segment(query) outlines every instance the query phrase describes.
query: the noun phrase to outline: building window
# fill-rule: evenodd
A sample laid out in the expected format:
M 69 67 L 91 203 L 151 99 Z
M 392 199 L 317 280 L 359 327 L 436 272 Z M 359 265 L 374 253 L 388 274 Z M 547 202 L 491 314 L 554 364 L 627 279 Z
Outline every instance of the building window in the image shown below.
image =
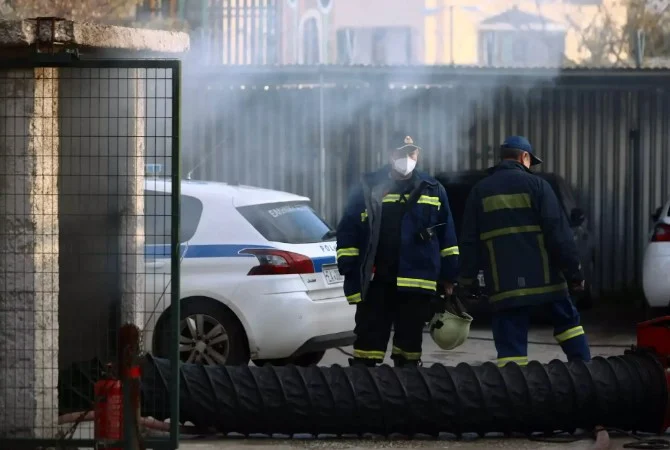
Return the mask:
M 408 65 L 413 63 L 413 48 L 412 29 L 408 27 L 354 27 L 350 28 L 340 28 L 337 32 L 337 64 L 376 65 Z
M 561 66 L 563 62 L 566 30 L 562 24 L 554 22 L 538 15 L 525 12 L 514 7 L 493 17 L 483 20 L 479 26 L 479 64 L 487 66 L 527 67 L 550 66 Z
M 318 64 L 320 61 L 319 32 L 316 18 L 310 18 L 304 23 L 303 38 L 303 64 Z
M 300 51 L 299 60 L 301 64 L 319 64 L 322 62 L 321 53 L 321 17 L 319 12 L 315 10 L 308 10 L 301 20 L 299 27 L 299 34 L 301 38 L 300 45 Z
M 549 32 L 523 31 L 480 31 L 479 36 L 479 64 L 484 66 L 527 67 L 556 67 L 562 65 L 565 48 L 565 32 Z

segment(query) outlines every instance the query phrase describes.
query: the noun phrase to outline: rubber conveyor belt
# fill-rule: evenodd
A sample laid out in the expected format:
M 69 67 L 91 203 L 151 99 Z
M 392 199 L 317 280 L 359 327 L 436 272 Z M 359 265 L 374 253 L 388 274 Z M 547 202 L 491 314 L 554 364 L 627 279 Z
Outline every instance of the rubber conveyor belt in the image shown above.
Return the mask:
M 430 367 L 397 369 L 386 366 L 375 368 L 333 366 L 329 367 L 228 367 L 185 364 L 180 369 L 180 422 L 188 421 L 204 429 L 213 428 L 223 433 L 260 434 L 391 434 L 486 433 L 490 432 L 521 433 L 562 431 L 571 432 L 578 428 L 588 429 L 598 425 L 628 430 L 657 432 L 661 428 L 666 408 L 667 392 L 664 370 L 653 355 L 645 353 L 629 353 L 622 356 L 595 359 L 590 363 L 553 361 L 545 365 L 534 362 L 523 368 L 513 364 L 500 368 L 490 362 L 477 367 L 462 363 L 454 367 L 434 364 Z M 169 416 L 168 392 L 170 368 L 168 360 L 148 357 L 143 361 L 143 415 L 163 420 Z

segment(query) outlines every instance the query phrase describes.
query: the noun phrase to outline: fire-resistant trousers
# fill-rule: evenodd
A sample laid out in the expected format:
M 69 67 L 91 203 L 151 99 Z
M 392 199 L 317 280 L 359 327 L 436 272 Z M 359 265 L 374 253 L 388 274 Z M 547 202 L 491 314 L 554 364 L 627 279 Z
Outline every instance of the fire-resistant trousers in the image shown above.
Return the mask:
M 354 344 L 354 359 L 351 363 L 359 363 L 371 366 L 384 361 L 392 326 L 394 330 L 391 357 L 397 367 L 409 364 L 418 364 L 421 358 L 423 335 L 423 330 L 426 322 L 430 319 L 431 309 L 430 296 L 407 292 L 399 292 L 395 284 L 378 281 L 373 281 L 363 302 L 356 305 L 355 328 L 356 340 Z
M 527 347 L 528 343 L 528 334 L 531 316 L 535 309 L 540 309 L 538 312 L 550 319 L 554 328 L 554 337 L 569 360 L 575 360 L 590 361 L 591 355 L 586 336 L 583 328 L 580 323 L 580 315 L 567 295 L 564 299 L 534 307 L 526 307 L 495 311 L 492 320 L 492 330 L 498 357 L 498 365 L 503 366 L 508 363 L 513 362 L 519 365 L 527 365 L 528 361 Z

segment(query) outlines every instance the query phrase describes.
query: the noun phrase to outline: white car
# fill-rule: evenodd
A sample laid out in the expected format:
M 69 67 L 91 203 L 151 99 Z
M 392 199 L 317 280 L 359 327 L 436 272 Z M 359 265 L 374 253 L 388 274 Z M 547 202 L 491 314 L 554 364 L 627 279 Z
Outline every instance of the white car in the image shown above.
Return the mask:
M 347 303 L 343 290 L 343 278 L 337 269 L 334 230 L 311 208 L 309 198 L 278 191 L 221 183 L 184 180 L 181 184 L 181 265 L 180 290 L 181 294 L 180 355 L 182 361 L 209 364 L 247 365 L 250 359 L 257 363 L 310 365 L 318 363 L 327 349 L 353 344 L 354 308 Z M 145 248 L 146 280 L 144 349 L 160 356 L 168 356 L 170 351 L 170 301 L 169 284 L 171 268 L 169 255 L 171 182 L 162 178 L 148 178 L 145 183 Z
M 667 308 L 670 304 L 670 201 L 666 205 L 658 209 L 654 215 L 654 219 L 655 223 L 651 238 L 644 255 L 643 272 L 643 288 L 648 306 L 652 308 Z

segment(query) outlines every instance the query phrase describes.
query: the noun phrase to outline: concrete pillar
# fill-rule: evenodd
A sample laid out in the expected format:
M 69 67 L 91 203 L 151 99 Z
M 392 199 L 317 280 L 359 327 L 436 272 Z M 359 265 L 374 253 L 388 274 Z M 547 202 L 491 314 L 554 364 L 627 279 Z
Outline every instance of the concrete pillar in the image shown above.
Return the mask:
M 145 284 L 144 251 L 144 216 L 145 113 L 146 69 L 64 69 L 60 89 L 61 146 L 59 179 L 61 266 L 62 274 L 60 288 L 61 305 L 60 321 L 64 331 L 61 338 L 61 363 L 65 365 L 97 357 L 105 361 L 115 361 L 117 332 L 122 322 L 143 326 Z
M 58 134 L 58 69 L 0 70 L 0 187 L 0 437 L 51 437 L 56 427 L 58 368 L 58 292 L 59 278 L 58 255 L 58 188 L 57 184 L 59 145 Z
M 64 20 L 0 21 L 0 168 L 0 346 L 0 437 L 55 437 L 58 412 L 58 369 L 96 357 L 111 361 L 122 309 L 124 322 L 144 323 L 144 231 L 143 176 L 147 144 L 147 84 L 152 80 L 146 69 L 128 68 L 80 69 L 76 68 L 12 70 L 10 57 L 31 57 L 35 43 L 55 49 L 78 48 L 83 58 L 131 58 L 167 56 L 185 52 L 189 45 L 187 34 L 75 23 Z

